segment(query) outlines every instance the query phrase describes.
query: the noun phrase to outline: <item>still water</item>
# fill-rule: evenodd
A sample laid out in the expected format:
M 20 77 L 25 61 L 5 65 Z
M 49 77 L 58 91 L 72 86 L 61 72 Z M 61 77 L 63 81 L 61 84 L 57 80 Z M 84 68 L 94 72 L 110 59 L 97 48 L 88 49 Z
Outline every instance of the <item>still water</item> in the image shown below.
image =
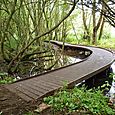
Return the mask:
M 68 52 L 65 51 L 63 52 L 52 49 L 49 49 L 51 50 L 38 54 L 40 55 L 34 55 L 34 57 L 31 57 L 29 61 L 29 58 L 28 61 L 23 61 L 19 64 L 18 69 L 18 77 L 17 77 L 18 79 L 30 77 L 37 75 L 53 70 L 64 67 L 70 65 L 82 62 L 83 61 L 90 55 L 90 52 L 86 51 L 80 51 L 79 53 L 81 54 L 77 54 L 75 53 L 79 51 L 75 50 L 76 51 L 71 51 L 69 50 L 69 55 L 67 55 Z
M 39 75 L 46 72 L 60 68 L 70 65 L 82 62 L 83 61 L 89 57 L 89 54 L 90 56 L 92 52 L 90 50 L 81 48 L 72 48 L 65 46 L 63 47 L 65 48 L 63 48 L 59 46 L 58 45 L 45 43 L 44 46 L 44 51 L 39 51 L 38 53 L 38 51 L 34 53 L 36 55 L 31 55 L 33 56 L 28 59 L 28 60 L 20 62 L 19 66 L 18 67 L 18 78 L 32 77 L 36 75 Z
M 66 55 L 64 55 L 58 52 L 56 52 L 50 57 L 46 57 L 39 62 L 41 63 L 35 63 L 35 64 L 32 68 L 31 66 L 30 73 L 30 77 L 33 76 L 38 75 L 45 72 L 53 70 L 64 67 L 70 65 L 83 61 L 83 59 L 81 59 L 78 57 L 73 57 Z

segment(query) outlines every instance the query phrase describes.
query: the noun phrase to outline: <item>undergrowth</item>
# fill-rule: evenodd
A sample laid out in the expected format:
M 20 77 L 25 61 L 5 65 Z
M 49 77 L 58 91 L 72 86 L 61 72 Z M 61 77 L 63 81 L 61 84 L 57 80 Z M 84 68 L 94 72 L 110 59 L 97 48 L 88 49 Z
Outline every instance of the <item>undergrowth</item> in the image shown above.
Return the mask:
M 104 38 L 100 40 L 97 40 L 97 43 L 94 45 L 92 43 L 85 39 L 76 39 L 74 36 L 73 38 L 69 37 L 70 38 L 66 38 L 66 42 L 73 44 L 87 45 L 91 46 L 96 46 L 110 49 L 115 49 L 115 38 L 105 38 L 107 39 Z
M 16 81 L 16 78 L 12 78 L 14 77 L 8 75 L 8 73 L 2 72 L 0 72 L 0 84 L 5 84 L 12 83 Z
M 66 111 L 66 114 L 74 112 L 78 110 L 81 111 L 85 110 L 86 111 L 90 112 L 91 114 L 108 115 L 114 115 L 115 110 L 114 110 L 108 106 L 108 103 L 109 99 L 105 96 L 103 96 L 102 91 L 98 89 L 99 90 L 94 89 L 86 90 L 85 86 L 80 88 L 76 87 L 75 88 L 70 90 L 66 89 L 65 88 L 59 91 L 53 96 L 46 97 L 44 98 L 44 102 L 49 105 L 51 105 L 52 109 L 54 112 L 61 111 L 65 113 Z

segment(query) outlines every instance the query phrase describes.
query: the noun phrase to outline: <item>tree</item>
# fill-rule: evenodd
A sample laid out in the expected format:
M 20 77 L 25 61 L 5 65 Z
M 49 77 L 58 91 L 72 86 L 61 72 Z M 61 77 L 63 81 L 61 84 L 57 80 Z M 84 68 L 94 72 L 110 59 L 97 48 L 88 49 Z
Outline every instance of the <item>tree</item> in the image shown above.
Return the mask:
M 104 5 L 104 9 L 100 9 L 99 7 L 99 9 L 102 14 L 102 16 L 103 14 L 107 22 L 109 22 L 114 28 L 115 26 L 115 1 L 113 0 L 100 0 L 100 4 L 103 4 Z
M 97 0 L 95 1 L 96 7 L 95 11 L 98 12 L 102 13 L 102 14 L 105 18 L 105 20 L 109 23 L 114 27 L 115 27 L 115 1 L 113 0 Z M 91 0 L 84 0 L 83 5 L 84 5 L 89 8 L 92 9 L 93 3 L 93 1 Z M 104 10 L 101 6 L 100 8 L 100 4 L 102 6 L 103 4 L 104 8 Z
M 54 30 L 58 28 L 60 25 L 59 33 L 62 29 L 60 29 L 64 27 L 60 26 L 61 25 L 70 15 L 74 9 L 76 5 L 76 0 L 74 0 L 73 5 L 72 7 L 68 9 L 66 13 L 60 12 L 63 16 L 59 17 L 57 21 L 55 21 L 55 11 L 55 7 L 57 3 L 61 3 L 60 8 L 61 10 L 62 8 L 66 4 L 64 1 L 58 0 L 53 0 L 55 1 L 49 0 L 39 0 L 35 1 L 31 0 L 30 1 L 22 0 L 19 1 L 15 0 L 12 1 L 2 0 L 1 9 L 0 9 L 2 17 L 1 20 L 1 39 L 0 46 L 1 44 L 0 55 L 2 56 L 3 60 L 7 62 L 8 64 L 8 68 L 9 72 L 13 72 L 13 71 L 17 70 L 19 63 L 23 60 L 29 59 L 30 55 L 31 56 L 35 57 L 38 53 L 39 56 L 39 52 L 43 52 L 44 51 L 44 47 L 42 47 L 44 43 L 44 40 L 51 40 L 48 38 L 52 37 L 51 39 L 53 38 L 54 32 Z M 58 36 L 62 36 L 59 34 L 58 34 Z M 12 68 L 13 66 L 13 70 Z
M 97 38 L 99 38 L 100 41 L 101 37 L 102 34 L 105 21 L 109 22 L 114 28 L 115 24 L 115 9 L 114 4 L 115 2 L 113 0 L 107 1 L 109 0 L 82 0 L 80 1 L 79 1 L 78 5 L 82 5 L 82 9 L 81 7 L 82 10 L 83 24 L 86 32 L 89 36 L 89 29 L 86 23 L 86 19 L 85 12 L 87 11 L 84 11 L 84 7 L 87 8 L 89 8 L 89 10 L 92 10 L 92 24 L 93 28 L 92 33 L 92 44 L 96 44 Z M 97 36 L 97 32 L 100 31 L 99 36 L 99 37 Z M 98 17 L 100 18 L 97 18 L 97 14 L 98 12 Z
M 83 0 L 81 0 L 82 4 L 82 16 L 84 28 L 85 29 L 83 38 L 85 39 L 89 39 L 87 40 L 90 41 L 90 34 L 89 29 L 86 23 L 86 14 L 84 10 Z

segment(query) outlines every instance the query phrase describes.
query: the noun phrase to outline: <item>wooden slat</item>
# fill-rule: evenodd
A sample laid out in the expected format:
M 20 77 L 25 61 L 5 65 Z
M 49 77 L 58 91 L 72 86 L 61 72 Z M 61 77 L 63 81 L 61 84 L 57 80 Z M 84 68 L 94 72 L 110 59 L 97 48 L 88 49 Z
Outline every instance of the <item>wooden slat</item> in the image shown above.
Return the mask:
M 30 95 L 25 94 L 22 92 L 18 90 L 16 90 L 16 87 L 15 89 L 13 85 L 8 86 L 10 85 L 7 85 L 6 88 L 12 92 L 18 94 L 18 96 L 25 100 L 26 101 L 28 102 L 34 99 L 29 96 Z
M 33 84 L 32 86 L 29 82 L 28 84 L 24 82 L 22 82 L 21 85 L 26 87 L 26 89 L 29 89 L 27 90 L 34 94 L 38 96 L 42 95 L 44 92 L 46 92 L 45 90 L 43 93 L 43 89 L 42 92 L 39 87 L 35 87 Z
M 50 89 L 55 89 L 53 88 L 57 87 L 57 85 L 50 83 L 46 82 L 39 80 L 41 81 L 33 81 L 33 83 L 37 83 L 42 86 L 46 87 Z
M 35 84 L 35 82 L 31 82 L 33 83 L 29 83 L 30 87 L 32 87 L 32 88 L 37 90 L 42 93 L 49 91 L 49 88 L 43 87 L 42 88 L 40 84 Z
M 40 96 L 35 94 L 37 92 L 33 93 L 31 92 L 33 92 L 32 89 L 27 89 L 29 88 L 24 85 L 23 86 L 18 84 L 14 84 L 16 85 L 13 85 L 13 89 L 17 89 L 16 90 L 21 92 L 25 94 L 26 95 L 27 95 L 32 98 L 35 99 L 36 99 Z

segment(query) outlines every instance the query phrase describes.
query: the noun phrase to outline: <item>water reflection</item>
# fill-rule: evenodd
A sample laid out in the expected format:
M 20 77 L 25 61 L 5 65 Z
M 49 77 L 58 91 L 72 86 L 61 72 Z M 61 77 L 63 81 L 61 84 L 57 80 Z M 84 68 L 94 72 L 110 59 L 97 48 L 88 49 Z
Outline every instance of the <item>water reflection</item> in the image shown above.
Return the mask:
M 30 71 L 30 76 L 34 76 L 45 72 L 59 68 L 70 65 L 76 63 L 80 62 L 81 60 L 82 62 L 82 59 L 74 57 L 69 56 L 61 53 L 58 51 L 54 51 L 52 54 L 54 55 L 51 57 L 45 57 L 43 60 L 45 61 L 40 61 L 42 62 L 38 65 L 37 61 L 35 65 L 35 66 L 32 67 Z M 41 68 L 40 66 L 41 63 Z
M 54 42 L 55 43 L 45 43 L 45 47 L 47 47 L 47 49 L 50 49 L 50 53 L 49 51 L 47 55 L 47 53 L 43 54 L 48 56 L 43 56 L 45 57 L 41 59 L 44 61 L 40 61 L 39 65 L 38 63 L 37 65 L 38 62 L 36 62 L 36 65 L 31 68 L 30 72 L 30 76 L 34 76 L 45 72 L 53 70 L 59 68 L 73 64 L 80 62 L 87 58 L 92 52 L 90 50 L 82 48 L 83 47 L 76 47 L 64 45 L 64 47 L 60 44 L 58 44 Z M 41 64 L 41 67 L 40 65 Z
M 73 64 L 78 63 L 82 61 L 88 57 L 91 53 L 91 51 L 87 49 L 74 47 L 64 46 L 64 47 L 63 49 L 61 45 L 57 45 L 53 44 L 45 43 L 44 46 L 43 45 L 45 51 L 34 52 L 35 55 L 32 55 L 28 61 L 21 61 L 19 65 L 18 70 L 19 74 L 18 75 L 22 77 L 20 78 L 29 77 L 30 77 L 41 74 L 45 72 L 46 72 L 57 69 L 58 68 L 59 68 Z

